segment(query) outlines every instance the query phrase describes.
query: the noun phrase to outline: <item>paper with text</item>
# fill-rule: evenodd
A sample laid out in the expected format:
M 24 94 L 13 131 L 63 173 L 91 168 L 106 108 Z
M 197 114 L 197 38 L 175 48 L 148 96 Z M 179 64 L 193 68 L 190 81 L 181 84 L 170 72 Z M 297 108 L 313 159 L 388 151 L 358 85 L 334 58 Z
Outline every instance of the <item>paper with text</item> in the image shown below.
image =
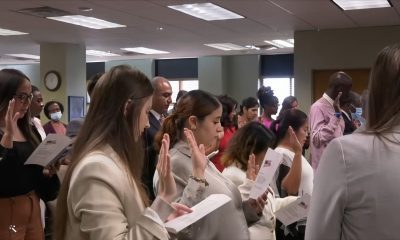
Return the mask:
M 256 178 L 255 183 L 251 189 L 249 197 L 253 199 L 257 199 L 260 196 L 267 190 L 269 185 L 273 178 L 275 173 L 283 159 L 283 155 L 280 153 L 273 150 L 269 148 L 265 156 L 258 173 Z
M 304 194 L 303 196 L 297 199 L 297 200 L 283 208 L 282 208 L 275 212 L 276 217 L 286 226 L 287 226 L 304 218 L 307 217 L 308 211 L 309 209 L 311 196 L 308 194 Z
M 54 134 L 49 134 L 30 156 L 25 163 L 25 165 L 31 164 L 40 165 L 44 167 L 48 165 L 55 160 L 59 159 L 60 155 L 64 154 L 67 148 L 72 142 L 70 138 L 64 135 Z
M 213 211 L 219 208 L 229 202 L 231 198 L 224 194 L 212 194 L 202 201 L 196 205 L 191 208 L 193 212 L 183 215 L 172 220 L 166 223 L 165 222 L 165 226 L 168 231 L 172 233 L 177 233 L 192 224 L 199 220 Z

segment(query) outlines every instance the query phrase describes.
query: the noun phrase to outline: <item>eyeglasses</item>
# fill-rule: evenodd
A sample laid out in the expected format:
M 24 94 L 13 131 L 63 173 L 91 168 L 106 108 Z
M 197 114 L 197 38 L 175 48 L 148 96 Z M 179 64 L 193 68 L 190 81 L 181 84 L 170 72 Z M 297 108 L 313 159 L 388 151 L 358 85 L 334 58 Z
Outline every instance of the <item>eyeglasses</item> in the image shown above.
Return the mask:
M 19 101 L 20 103 L 24 103 L 31 102 L 33 97 L 33 95 L 31 94 L 21 93 L 17 93 L 19 94 L 14 95 L 13 99 L 14 97 L 14 99 Z

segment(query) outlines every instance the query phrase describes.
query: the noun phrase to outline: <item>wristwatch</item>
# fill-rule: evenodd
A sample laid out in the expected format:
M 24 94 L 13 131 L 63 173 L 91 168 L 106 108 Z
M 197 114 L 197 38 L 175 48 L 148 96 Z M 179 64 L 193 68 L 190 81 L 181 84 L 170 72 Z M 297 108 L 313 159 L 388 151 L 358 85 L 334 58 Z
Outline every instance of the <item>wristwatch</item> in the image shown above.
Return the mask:
M 341 112 L 335 112 L 335 114 L 334 115 L 338 118 L 340 118 L 342 114 Z

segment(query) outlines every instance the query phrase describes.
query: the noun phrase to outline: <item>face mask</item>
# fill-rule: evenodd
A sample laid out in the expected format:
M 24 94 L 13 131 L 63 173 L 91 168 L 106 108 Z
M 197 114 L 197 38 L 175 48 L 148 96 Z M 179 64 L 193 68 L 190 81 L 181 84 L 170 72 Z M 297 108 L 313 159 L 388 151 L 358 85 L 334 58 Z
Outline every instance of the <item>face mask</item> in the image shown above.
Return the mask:
M 355 114 L 361 117 L 362 116 L 363 110 L 362 108 L 356 108 Z
M 62 115 L 62 114 L 59 110 L 59 112 L 52 113 L 50 114 L 50 118 L 54 121 L 59 121 L 61 119 Z

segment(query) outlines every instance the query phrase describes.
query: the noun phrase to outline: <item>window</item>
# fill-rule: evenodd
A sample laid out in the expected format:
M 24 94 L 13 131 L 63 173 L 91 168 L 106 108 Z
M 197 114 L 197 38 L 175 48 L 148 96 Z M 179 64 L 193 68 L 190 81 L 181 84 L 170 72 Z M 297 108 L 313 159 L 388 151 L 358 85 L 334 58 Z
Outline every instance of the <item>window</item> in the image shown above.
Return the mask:
M 195 90 L 199 89 L 199 81 L 197 80 L 192 79 L 184 80 L 175 80 L 171 79 L 169 80 L 171 85 L 173 94 L 172 95 L 172 103 L 169 108 L 170 111 L 172 109 L 174 104 L 175 104 L 176 98 L 179 91 L 182 90 L 188 91 Z
M 262 81 L 262 85 L 265 86 L 270 86 L 273 91 L 274 91 L 274 95 L 279 99 L 279 106 L 278 110 L 278 114 L 281 108 L 281 105 L 284 99 L 288 96 L 294 96 L 294 86 L 295 88 L 294 78 L 286 77 L 288 78 L 264 78 Z M 272 116 L 275 118 L 276 116 L 277 115 Z

